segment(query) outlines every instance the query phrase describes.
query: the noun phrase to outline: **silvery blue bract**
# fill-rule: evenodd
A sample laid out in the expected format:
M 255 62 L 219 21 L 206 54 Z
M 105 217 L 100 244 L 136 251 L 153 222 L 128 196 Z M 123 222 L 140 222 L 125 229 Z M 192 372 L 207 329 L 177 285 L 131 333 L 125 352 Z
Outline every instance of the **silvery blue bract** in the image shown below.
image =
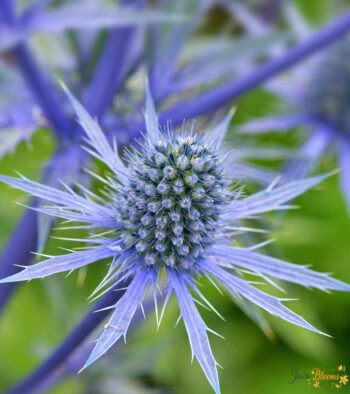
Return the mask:
M 27 180 L 1 176 L 2 181 L 51 203 L 40 208 L 40 212 L 71 221 L 80 222 L 81 226 L 94 231 L 94 238 L 81 239 L 91 245 L 88 249 L 50 258 L 1 281 L 3 283 L 41 278 L 56 273 L 75 269 L 105 258 L 112 259 L 109 271 L 97 291 L 107 291 L 118 283 L 128 281 L 127 290 L 113 307 L 114 311 L 97 342 L 85 366 L 89 365 L 104 354 L 117 340 L 126 335 L 128 327 L 148 288 L 153 291 L 158 321 L 172 293 L 176 296 L 191 345 L 193 357 L 197 358 L 215 392 L 220 393 L 217 365 L 212 353 L 207 334 L 211 331 L 205 324 L 195 306 L 195 295 L 209 307 L 213 308 L 197 286 L 196 278 L 203 276 L 221 284 L 229 292 L 259 306 L 273 315 L 317 333 L 322 333 L 283 304 L 284 300 L 261 291 L 239 274 L 248 272 L 266 279 L 271 277 L 323 290 L 350 291 L 350 286 L 321 273 L 259 254 L 250 249 L 231 247 L 232 233 L 239 228 L 239 219 L 253 217 L 267 211 L 289 208 L 284 204 L 320 182 L 325 176 L 299 180 L 277 187 L 272 187 L 251 196 L 242 199 L 232 183 L 236 179 L 233 167 L 225 165 L 225 155 L 220 154 L 220 148 L 228 123 L 227 119 L 208 134 L 197 134 L 193 131 L 175 133 L 170 129 L 160 130 L 151 97 L 147 92 L 145 118 L 148 133 L 140 143 L 141 147 L 127 152 L 124 161 L 119 157 L 116 143 L 110 144 L 96 121 L 91 117 L 74 97 L 68 93 L 80 123 L 85 131 L 88 151 L 108 166 L 112 173 L 102 179 L 106 188 L 104 196 L 99 197 L 83 187 L 81 195 L 69 189 L 62 191 Z M 161 272 L 168 274 L 163 310 L 159 318 L 157 304 Z M 102 235 L 96 236 L 98 229 Z

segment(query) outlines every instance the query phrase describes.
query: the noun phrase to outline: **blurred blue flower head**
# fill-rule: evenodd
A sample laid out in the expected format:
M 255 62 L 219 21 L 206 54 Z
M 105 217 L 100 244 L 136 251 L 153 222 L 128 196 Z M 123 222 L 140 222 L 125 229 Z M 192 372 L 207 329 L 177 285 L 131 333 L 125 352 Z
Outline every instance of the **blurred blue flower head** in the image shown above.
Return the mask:
M 324 274 L 315 272 L 303 266 L 294 265 L 256 253 L 251 249 L 230 246 L 234 234 L 247 229 L 240 226 L 239 221 L 271 210 L 288 208 L 285 203 L 320 182 L 324 176 L 297 181 L 278 187 L 274 186 L 244 199 L 233 185 L 234 170 L 225 159 L 227 155 L 221 152 L 221 147 L 231 116 L 227 116 L 218 126 L 206 134 L 197 134 L 193 131 L 176 133 L 169 129 L 161 131 L 149 92 L 146 97 L 145 119 L 147 132 L 139 150 L 127 150 L 125 162 L 119 157 L 116 143 L 111 145 L 97 123 L 73 96 L 68 93 L 79 120 L 87 135 L 87 150 L 110 168 L 112 175 L 100 179 L 106 186 L 105 195 L 98 196 L 81 186 L 83 196 L 68 188 L 63 191 L 22 179 L 1 176 L 0 180 L 52 203 L 38 208 L 40 212 L 67 220 L 80 222 L 82 227 L 92 230 L 94 236 L 79 240 L 90 245 L 88 249 L 50 258 L 2 281 L 3 283 L 41 278 L 59 272 L 70 271 L 105 258 L 113 259 L 108 273 L 95 292 L 111 291 L 117 284 L 126 283 L 126 291 L 119 301 L 111 307 L 114 311 L 97 342 L 85 366 L 86 367 L 103 355 L 117 340 L 126 335 L 128 327 L 148 288 L 153 292 L 158 325 L 171 294 L 175 293 L 190 341 L 193 357 L 196 357 L 215 392 L 220 393 L 217 366 L 208 339 L 208 332 L 214 332 L 206 326 L 195 306 L 196 297 L 218 314 L 196 284 L 196 277 L 206 276 L 214 285 L 217 281 L 232 294 L 292 323 L 318 333 L 322 332 L 282 304 L 283 299 L 272 296 L 258 289 L 242 277 L 243 273 L 257 275 L 273 284 L 272 277 L 314 288 L 350 291 L 349 286 Z M 163 286 L 162 272 L 167 273 L 166 293 L 161 314 L 158 314 L 157 302 Z
M 350 68 L 349 64 L 350 54 L 350 38 L 347 37 L 323 53 L 321 55 L 314 64 L 303 88 L 303 97 L 301 109 L 308 112 L 318 118 L 336 128 L 339 132 L 350 133 L 350 115 L 349 111 L 350 103 Z
M 303 127 L 309 133 L 300 147 L 293 160 L 287 159 L 283 170 L 286 180 L 301 179 L 313 171 L 324 155 L 336 152 L 340 170 L 341 187 L 350 213 L 350 115 L 349 111 L 350 99 L 350 69 L 349 65 L 350 49 L 350 37 L 346 36 L 339 41 L 332 44 L 329 48 L 313 57 L 302 65 L 296 67 L 286 76 L 280 77 L 267 83 L 266 88 L 288 104 L 288 112 L 282 115 L 251 120 L 240 127 L 243 134 L 256 135 L 277 132 L 285 132 L 294 128 Z M 293 24 L 294 32 L 297 39 L 304 38 L 310 35 L 312 28 L 302 17 L 294 6 L 287 4 L 286 9 L 289 13 L 289 23 Z

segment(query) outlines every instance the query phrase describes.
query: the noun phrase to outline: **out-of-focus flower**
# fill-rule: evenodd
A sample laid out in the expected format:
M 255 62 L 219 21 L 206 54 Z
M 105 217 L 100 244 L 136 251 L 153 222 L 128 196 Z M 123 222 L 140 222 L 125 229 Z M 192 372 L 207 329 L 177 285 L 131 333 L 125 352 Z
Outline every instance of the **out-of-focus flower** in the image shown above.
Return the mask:
M 273 210 L 287 208 L 285 203 L 320 182 L 324 176 L 300 180 L 276 188 L 272 187 L 244 199 L 231 182 L 235 177 L 233 168 L 226 164 L 225 155 L 220 154 L 220 148 L 228 123 L 229 117 L 207 134 L 197 134 L 193 131 L 175 133 L 169 128 L 161 132 L 152 99 L 147 95 L 145 117 L 147 132 L 140 148 L 127 151 L 125 158 L 127 165 L 119 157 L 116 144 L 110 146 L 99 126 L 74 97 L 70 97 L 80 123 L 86 132 L 87 150 L 110 168 L 112 174 L 100 179 L 106 187 L 105 194 L 98 196 L 82 187 L 83 196 L 71 190 L 62 191 L 27 180 L 1 176 L 2 181 L 51 203 L 40 207 L 40 212 L 79 223 L 81 227 L 93 231 L 90 238 L 79 240 L 90 245 L 87 249 L 48 259 L 1 281 L 3 283 L 41 278 L 59 272 L 70 271 L 107 258 L 112 260 L 108 273 L 97 289 L 97 293 L 109 291 L 117 283 L 128 282 L 125 293 L 117 303 L 111 306 L 113 312 L 85 365 L 87 367 L 99 358 L 119 339 L 126 334 L 129 325 L 148 288 L 153 292 L 158 325 L 171 294 L 175 294 L 190 341 L 193 357 L 197 358 L 215 393 L 220 393 L 217 365 L 209 345 L 208 332 L 214 332 L 206 326 L 195 306 L 196 298 L 217 313 L 197 285 L 197 279 L 203 276 L 222 285 L 229 293 L 247 300 L 272 314 L 316 333 L 322 333 L 283 304 L 284 299 L 267 294 L 242 277 L 242 273 L 249 273 L 274 284 L 271 277 L 319 289 L 349 291 L 350 286 L 321 273 L 259 254 L 250 249 L 231 246 L 232 236 L 238 231 L 245 231 L 239 224 L 240 220 Z M 167 288 L 162 311 L 159 316 L 157 304 L 159 289 L 163 276 L 167 278 Z
M 148 62 L 151 89 L 155 102 L 165 97 L 174 97 L 174 95 L 189 96 L 209 88 L 219 82 L 221 83 L 253 68 L 260 56 L 265 56 L 268 48 L 285 41 L 285 36 L 267 29 L 259 35 L 250 36 L 248 31 L 236 37 L 224 31 L 219 36 L 201 35 L 195 38 L 195 34 L 201 26 L 208 10 L 218 2 L 208 0 L 196 2 L 188 2 L 182 1 L 174 3 L 159 0 L 159 6 L 164 12 L 181 13 L 192 16 L 185 25 L 176 24 L 170 25 L 153 25 L 150 29 L 150 54 Z M 229 22 L 226 30 L 230 27 Z
M 349 67 L 350 51 L 350 37 L 346 37 L 339 42 L 334 44 L 324 52 L 315 56 L 303 65 L 297 67 L 288 74 L 268 83 L 267 88 L 287 102 L 291 107 L 292 111 L 282 116 L 271 117 L 252 120 L 242 126 L 241 131 L 246 134 L 257 134 L 276 132 L 285 132 L 293 128 L 302 127 L 309 133 L 296 156 L 295 160 L 289 160 L 284 170 L 286 179 L 299 179 L 310 173 L 325 154 L 336 152 L 340 169 L 341 185 L 350 212 L 350 113 L 349 109 L 350 101 L 350 71 Z M 295 34 L 297 38 L 305 38 L 312 29 L 301 17 L 295 8 L 289 5 L 286 13 L 296 29 Z

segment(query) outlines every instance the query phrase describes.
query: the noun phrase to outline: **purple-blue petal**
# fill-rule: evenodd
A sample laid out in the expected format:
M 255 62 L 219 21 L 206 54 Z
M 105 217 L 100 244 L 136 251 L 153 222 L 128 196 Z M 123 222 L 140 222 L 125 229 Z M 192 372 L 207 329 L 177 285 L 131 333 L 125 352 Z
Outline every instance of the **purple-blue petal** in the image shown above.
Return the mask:
M 146 290 L 150 283 L 151 279 L 150 272 L 144 268 L 140 268 L 135 274 L 124 295 L 116 304 L 112 317 L 106 325 L 93 350 L 83 368 L 84 369 L 93 363 L 109 350 L 122 336 L 126 336 L 127 331 L 131 321 L 137 309 L 140 305 L 144 296 Z
M 318 273 L 304 266 L 288 263 L 278 259 L 260 254 L 243 248 L 237 248 L 229 246 L 220 246 L 218 247 L 213 247 L 213 256 L 216 256 L 224 262 L 232 264 L 232 266 L 241 267 L 250 270 L 255 273 L 259 274 L 268 275 L 290 282 L 296 283 L 306 287 L 311 287 L 323 290 L 327 290 L 350 291 L 350 285 L 349 285 L 331 277 L 325 273 Z
M 177 272 L 169 268 L 168 272 L 170 284 L 176 295 L 180 310 L 187 332 L 190 341 L 193 357 L 196 357 L 202 368 L 209 382 L 213 388 L 216 394 L 220 394 L 220 389 L 217 368 L 217 364 L 212 353 L 207 333 L 208 330 L 199 313 L 196 307 L 192 296 L 185 282 L 184 276 Z
M 117 253 L 106 245 L 102 245 L 85 251 L 73 252 L 66 255 L 56 256 L 48 259 L 40 263 L 26 267 L 23 271 L 1 280 L 0 283 L 6 283 L 31 280 L 38 278 L 42 278 L 61 272 L 70 271 L 82 267 L 99 260 L 113 256 Z
M 239 278 L 232 274 L 221 268 L 212 260 L 207 260 L 201 264 L 201 269 L 213 276 L 222 283 L 225 288 L 254 303 L 271 314 L 281 318 L 291 323 L 299 326 L 319 334 L 327 335 L 322 332 L 313 326 L 304 319 L 282 304 L 281 299 L 272 296 L 254 287 L 244 280 Z
M 324 175 L 302 179 L 303 180 L 293 181 L 278 187 L 270 188 L 254 194 L 246 198 L 233 201 L 226 214 L 226 218 L 230 220 L 236 220 L 249 217 L 274 210 L 284 209 L 284 204 L 302 194 L 309 189 L 315 186 L 331 175 L 332 174 L 324 174 Z

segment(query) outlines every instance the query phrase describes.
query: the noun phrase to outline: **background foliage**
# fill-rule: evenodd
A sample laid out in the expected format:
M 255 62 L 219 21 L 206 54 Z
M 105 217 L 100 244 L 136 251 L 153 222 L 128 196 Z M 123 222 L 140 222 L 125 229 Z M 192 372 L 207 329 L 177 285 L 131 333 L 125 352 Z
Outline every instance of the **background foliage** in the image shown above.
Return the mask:
M 213 289 L 209 289 L 209 298 L 225 318 L 226 322 L 219 321 L 213 314 L 203 310 L 202 314 L 209 326 L 223 335 L 227 339 L 212 338 L 212 345 L 219 363 L 225 367 L 220 372 L 222 392 L 246 394 L 255 393 L 269 394 L 314 392 L 305 382 L 288 383 L 294 369 L 309 372 L 314 366 L 328 370 L 341 363 L 350 367 L 349 315 L 350 299 L 348 294 L 336 293 L 330 296 L 319 291 L 308 291 L 290 285 L 290 296 L 304 300 L 292 304 L 293 309 L 318 327 L 331 334 L 333 338 L 322 337 L 273 318 L 267 317 L 275 333 L 269 338 L 235 306 L 226 295 L 222 296 Z M 191 366 L 190 351 L 183 325 L 173 328 L 178 316 L 177 307 L 172 303 L 158 332 L 152 314 L 129 336 L 126 347 L 119 347 L 89 370 L 78 376 L 73 376 L 51 389 L 49 393 L 123 393 L 138 392 L 207 394 L 211 391 L 198 365 Z M 36 366 L 79 320 L 89 308 L 86 298 L 103 275 L 105 267 L 101 263 L 92 265 L 85 271 L 75 272 L 65 279 L 60 275 L 21 286 L 11 301 L 0 321 L 0 391 L 12 384 Z M 295 202 L 301 207 L 282 216 L 274 215 L 269 236 L 278 239 L 270 246 L 275 256 L 301 264 L 310 264 L 318 271 L 330 271 L 346 282 L 350 282 L 350 222 L 343 199 L 337 185 L 336 175 Z M 34 136 L 29 147 L 23 143 L 14 154 L 6 156 L 0 163 L 0 173 L 13 175 L 15 170 L 33 179 L 38 179 L 40 171 L 53 149 L 53 142 L 48 131 L 42 130 Z M 276 113 L 280 103 L 261 90 L 256 90 L 237 101 L 238 112 L 232 124 L 230 137 L 234 137 L 236 123 L 259 115 Z M 2 246 L 23 210 L 12 201 L 26 202 L 24 194 L 0 184 L 1 205 L 0 214 L 0 242 Z M 307 0 L 298 0 L 297 4 L 308 19 L 317 25 L 326 22 L 345 5 L 345 1 L 321 0 L 314 2 Z M 290 146 L 298 142 L 298 134 L 292 131 L 284 137 L 278 136 L 278 141 Z M 321 171 L 330 171 L 337 165 L 330 157 L 322 161 Z M 56 253 L 63 242 L 51 239 L 45 251 Z M 209 26 L 215 30 L 221 22 L 221 15 L 214 17 Z M 61 231 L 54 231 L 54 235 L 63 235 Z

